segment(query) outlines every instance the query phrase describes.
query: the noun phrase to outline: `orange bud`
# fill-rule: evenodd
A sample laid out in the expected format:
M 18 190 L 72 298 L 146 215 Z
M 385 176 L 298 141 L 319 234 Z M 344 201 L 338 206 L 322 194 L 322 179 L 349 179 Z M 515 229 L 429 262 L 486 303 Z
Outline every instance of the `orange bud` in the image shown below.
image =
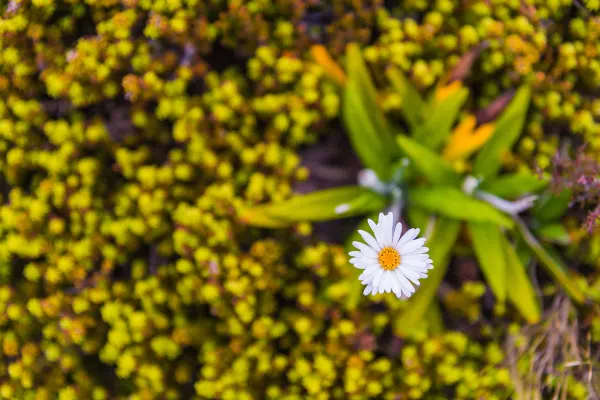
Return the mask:
M 462 87 L 462 81 L 456 80 L 448 84 L 443 86 L 438 87 L 435 94 L 435 102 L 441 102 L 453 94 L 459 91 Z
M 321 45 L 313 45 L 310 50 L 313 58 L 325 71 L 332 79 L 342 86 L 345 85 L 347 78 L 345 73 L 341 67 L 332 59 L 329 53 L 325 47 Z
M 475 129 L 476 119 L 474 115 L 469 115 L 460 122 L 453 132 L 448 143 L 443 152 L 443 158 L 449 161 L 455 161 L 461 159 L 465 159 L 484 145 L 488 141 L 492 134 L 495 127 L 494 123 L 487 123 L 482 125 Z

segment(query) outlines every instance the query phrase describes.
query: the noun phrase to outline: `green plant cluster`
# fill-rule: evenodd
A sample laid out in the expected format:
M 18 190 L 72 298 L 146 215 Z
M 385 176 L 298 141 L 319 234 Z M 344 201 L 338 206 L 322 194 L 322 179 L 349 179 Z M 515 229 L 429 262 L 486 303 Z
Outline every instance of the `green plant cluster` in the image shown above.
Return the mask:
M 439 85 L 426 101 L 407 77 L 394 67 L 388 67 L 387 74 L 404 105 L 400 112 L 410 129 L 409 135 L 398 133 L 398 128 L 384 116 L 376 88 L 357 46 L 349 44 L 346 58 L 347 78 L 322 56 L 320 60 L 331 75 L 343 75 L 339 81 L 342 94 L 342 118 L 352 146 L 363 164 L 373 176 L 373 182 L 324 190 L 293 197 L 288 200 L 250 208 L 244 211 L 245 220 L 256 226 L 281 227 L 305 220 L 320 221 L 382 211 L 385 207 L 396 208 L 397 217 L 404 214 L 410 224 L 424 231 L 431 230 L 428 244 L 431 248 L 430 256 L 436 266 L 413 299 L 409 301 L 409 311 L 400 319 L 407 333 L 423 319 L 435 304 L 434 298 L 448 266 L 463 222 L 468 227 L 466 238 L 494 295 L 498 311 L 503 312 L 506 301 L 512 303 L 529 323 L 538 323 L 541 317 L 540 302 L 526 269 L 534 257 L 577 303 L 582 304 L 595 294 L 585 294 L 585 278 L 567 269 L 559 256 L 546 242 L 569 243 L 569 238 L 561 222 L 571 198 L 571 191 L 565 190 L 558 196 L 548 192 L 533 196 L 545 188 L 548 179 L 525 172 L 511 174 L 503 171 L 503 157 L 518 140 L 525 122 L 532 90 L 526 85 L 519 87 L 511 101 L 503 107 L 498 117 L 474 130 L 476 117 L 469 115 L 453 129 L 457 117 L 469 94 L 459 79 Z M 459 160 L 469 167 L 471 175 L 463 168 L 452 165 L 448 160 Z M 525 221 L 518 215 L 531 208 L 531 213 Z M 368 216 L 359 226 L 367 229 Z M 352 242 L 353 237 L 347 240 L 347 248 Z
M 383 32 L 373 47 L 382 49 L 398 41 L 390 14 L 378 10 L 383 1 L 336 0 L 322 10 L 311 1 L 131 0 L 10 0 L 0 6 L 0 393 L 2 399 L 169 399 L 434 398 L 506 398 L 512 391 L 500 348 L 488 337 L 482 342 L 456 332 L 418 333 L 401 350 L 393 349 L 404 304 L 381 295 L 360 303 L 347 301 L 357 294 L 343 247 L 312 241 L 307 223 L 284 233 L 266 233 L 242 224 L 238 215 L 244 206 L 289 198 L 295 182 L 309 178 L 297 151 L 335 130 L 341 104 L 338 90 L 307 52 L 314 38 L 324 41 L 339 56 L 349 42 L 370 43 L 377 29 Z M 425 89 L 470 46 L 462 43 L 460 49 L 435 54 L 441 65 L 411 59 L 411 80 Z M 574 114 L 560 114 L 586 135 L 593 135 L 598 104 L 573 99 Z M 595 19 L 586 19 L 571 56 L 565 55 L 566 66 L 594 49 Z M 469 38 L 469 30 L 461 29 L 470 13 L 457 20 L 446 10 L 441 19 L 451 21 L 443 30 Z M 577 65 L 560 74 L 547 96 L 558 91 L 585 68 Z M 515 24 L 512 2 L 494 2 L 493 13 Z M 479 104 L 520 80 L 503 80 L 500 88 L 487 90 Z M 577 91 L 559 91 L 558 109 L 566 107 Z M 376 68 L 382 60 L 367 48 L 364 55 Z M 422 65 L 435 71 L 432 82 L 418 72 Z M 405 6 L 423 12 L 422 2 L 407 1 Z M 510 77 L 513 66 L 506 63 L 499 71 Z M 416 46 L 417 40 L 409 35 L 403 40 Z M 484 67 L 483 78 L 495 75 Z M 484 66 L 492 58 L 483 54 Z M 567 41 L 559 34 L 553 41 Z
M 594 92 L 600 85 L 600 20 L 592 8 L 576 7 L 569 1 L 474 1 L 465 6 L 449 0 L 432 1 L 407 1 L 390 12 L 378 13 L 377 26 L 381 33 L 376 42 L 365 50 L 365 57 L 370 64 L 381 70 L 393 65 L 410 75 L 413 82 L 422 90 L 431 87 L 459 62 L 460 58 L 484 42 L 486 48 L 480 52 L 480 60 L 470 73 L 467 83 L 481 87 L 473 106 L 484 107 L 500 94 L 525 82 L 530 82 L 533 88 L 532 109 L 526 129 L 527 136 L 522 140 L 512 162 L 514 168 L 534 165 L 546 170 L 550 165 L 552 157 L 557 150 L 557 135 L 569 131 L 581 136 L 596 155 L 600 148 L 600 103 Z M 419 20 L 410 18 L 416 12 L 423 17 Z

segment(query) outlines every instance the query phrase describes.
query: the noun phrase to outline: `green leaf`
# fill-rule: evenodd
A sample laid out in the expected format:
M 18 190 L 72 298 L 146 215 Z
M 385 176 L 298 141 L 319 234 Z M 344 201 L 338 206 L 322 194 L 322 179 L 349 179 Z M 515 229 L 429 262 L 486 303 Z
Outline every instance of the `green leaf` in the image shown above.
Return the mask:
M 474 249 L 482 271 L 495 296 L 500 303 L 504 303 L 506 298 L 507 290 L 507 271 L 506 260 L 503 247 L 503 234 L 497 225 L 490 223 L 469 223 L 468 226 L 470 231 Z
M 559 195 L 549 192 L 544 193 L 536 202 L 533 209 L 533 215 L 542 222 L 555 221 L 564 215 L 568 208 L 571 200 L 572 192 L 569 190 L 563 190 Z
M 416 141 L 403 135 L 398 135 L 397 141 L 400 148 L 410 160 L 416 169 L 428 179 L 431 183 L 447 185 L 460 185 L 461 176 L 455 172 L 450 165 L 445 162 L 439 155 L 427 147 L 422 145 Z
M 346 67 L 349 80 L 354 82 L 353 89 L 357 91 L 356 94 L 370 119 L 380 140 L 383 144 L 383 147 L 393 155 L 398 155 L 398 150 L 388 123 L 378 101 L 378 92 L 372 80 L 368 69 L 365 63 L 359 46 L 355 43 L 347 45 L 346 61 Z
M 428 211 L 452 218 L 466 221 L 477 222 L 488 222 L 500 225 L 508 228 L 512 227 L 513 223 L 511 219 L 487 203 L 464 194 L 460 189 L 453 187 L 444 187 L 440 186 L 431 188 L 414 188 L 409 191 L 408 196 L 408 202 L 415 206 L 423 208 Z
M 583 304 L 586 299 L 585 295 L 576 282 L 578 280 L 573 277 L 577 274 L 573 272 L 567 273 L 567 269 L 563 262 L 556 256 L 549 253 L 533 235 L 522 220 L 516 218 L 516 225 L 521 236 L 538 259 L 555 281 L 564 288 L 568 295 L 579 304 Z
M 354 251 L 356 250 L 352 244 L 352 242 L 357 241 L 364 242 L 364 240 L 357 230 L 363 230 L 368 232 L 372 232 L 367 220 L 371 219 L 377 224 L 379 213 L 383 212 L 383 208 L 379 211 L 372 212 L 361 221 L 352 232 L 352 234 L 347 237 L 344 242 L 344 247 L 347 252 Z
M 518 139 L 524 126 L 531 95 L 531 89 L 527 86 L 522 86 L 517 91 L 513 99 L 496 122 L 495 128 L 491 138 L 484 146 L 478 154 L 475 160 L 473 171 L 474 176 L 478 178 L 485 179 L 489 178 L 497 174 L 501 167 L 501 161 L 504 154 L 509 151 L 514 144 Z
M 344 97 L 342 107 L 342 117 L 353 148 L 364 166 L 373 170 L 381 180 L 387 180 L 390 172 L 388 166 L 391 164 L 392 154 L 389 147 L 385 146 L 378 133 L 378 129 L 375 124 L 373 119 L 361 99 L 360 94 L 356 82 L 349 79 L 344 88 Z
M 424 123 L 417 128 L 414 132 L 415 139 L 432 149 L 437 150 L 444 144 L 459 113 L 469 94 L 469 90 L 463 87 L 449 96 L 437 105 L 434 97 L 428 107 L 428 113 Z
M 420 334 L 429 334 L 434 335 L 443 332 L 444 326 L 441 309 L 438 301 L 435 298 L 431 303 L 424 316 L 418 323 L 413 326 L 411 334 L 419 335 Z M 394 333 L 402 336 L 403 328 L 395 324 L 394 327 Z
M 429 309 L 426 314 L 426 321 L 428 322 L 427 327 L 427 331 L 431 334 L 440 334 L 444 329 L 444 324 L 441 310 L 438 301 L 432 301 Z
M 422 320 L 430 308 L 438 288 L 446 272 L 450 259 L 451 251 L 458 236 L 460 226 L 460 222 L 455 220 L 440 218 L 436 223 L 434 230 L 431 236 L 428 240 L 427 245 L 430 249 L 430 257 L 433 261 L 434 268 L 428 272 L 428 278 L 421 280 L 422 284 L 418 287 L 416 292 L 408 301 L 408 305 L 407 309 L 396 322 L 395 327 L 399 334 L 405 337 L 414 331 L 414 327 Z
M 284 228 L 290 225 L 288 222 L 280 220 L 269 215 L 256 207 L 254 207 L 243 210 L 240 216 L 240 220 L 245 224 L 252 226 L 258 227 L 275 229 L 278 228 Z
M 508 291 L 508 299 L 528 322 L 532 324 L 539 322 L 541 317 L 540 305 L 530 279 L 525 268 L 517 254 L 516 250 L 506 238 L 502 237 L 502 243 L 506 260 L 507 274 L 509 278 L 510 289 Z
M 502 176 L 492 181 L 483 181 L 480 187 L 480 189 L 493 194 L 499 197 L 510 200 L 515 199 L 529 193 L 536 193 L 546 187 L 549 181 L 546 177 L 541 179 L 539 177 L 528 173 L 516 173 Z
M 444 320 L 442 316 L 442 311 L 440 308 L 440 304 L 436 301 L 432 301 L 429 307 L 429 311 L 427 311 L 426 317 L 428 322 L 427 331 L 433 335 L 441 333 L 444 331 Z
M 363 214 L 383 209 L 387 202 L 385 197 L 369 189 L 357 186 L 345 186 L 296 196 L 281 202 L 257 206 L 242 211 L 241 219 L 247 223 L 254 226 L 277 227 L 288 226 L 293 223 L 303 221 L 320 221 L 343 218 L 350 216 Z M 272 226 L 263 222 L 274 223 L 278 226 Z
M 423 234 L 427 231 L 427 227 L 432 216 L 427 212 L 422 209 L 415 207 L 408 207 L 405 211 L 405 215 L 408 223 L 410 227 L 420 229 L 421 233 Z
M 534 231 L 542 240 L 559 244 L 564 245 L 568 245 L 570 242 L 570 237 L 568 232 L 562 223 L 549 223 L 541 226 Z
M 414 85 L 406 77 L 401 71 L 394 67 L 389 67 L 386 72 L 387 77 L 394 88 L 398 93 L 402 100 L 401 112 L 408 124 L 411 130 L 415 130 L 420 125 L 422 120 L 421 116 L 425 106 L 425 102 Z
M 520 261 L 523 265 L 529 265 L 533 257 L 533 255 L 530 249 L 526 243 L 520 235 L 516 235 L 515 244 L 515 249 Z

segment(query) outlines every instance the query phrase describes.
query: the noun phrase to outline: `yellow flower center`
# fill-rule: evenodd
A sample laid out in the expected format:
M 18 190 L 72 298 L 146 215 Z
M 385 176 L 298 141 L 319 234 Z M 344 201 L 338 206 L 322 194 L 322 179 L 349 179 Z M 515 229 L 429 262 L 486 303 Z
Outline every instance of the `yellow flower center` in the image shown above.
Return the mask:
M 390 247 L 385 247 L 380 251 L 378 255 L 378 259 L 379 263 L 383 269 L 391 271 L 396 269 L 400 265 L 401 259 L 400 255 L 394 248 Z

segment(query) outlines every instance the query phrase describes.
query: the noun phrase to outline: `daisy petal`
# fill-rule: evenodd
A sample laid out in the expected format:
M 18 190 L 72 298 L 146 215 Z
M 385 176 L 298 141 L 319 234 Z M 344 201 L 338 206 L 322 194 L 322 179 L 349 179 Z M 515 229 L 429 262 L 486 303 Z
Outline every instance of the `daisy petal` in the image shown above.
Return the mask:
M 383 239 L 380 232 L 380 228 L 373 220 L 369 219 L 368 223 L 372 230 L 374 234 L 376 240 L 381 248 L 383 248 L 384 247 L 383 242 L 384 244 Z
M 383 243 L 382 242 L 382 247 L 387 247 L 389 244 L 389 240 L 387 228 L 387 220 L 388 220 L 387 216 L 382 213 L 380 213 L 379 218 L 379 228 Z
M 400 248 L 400 253 L 401 255 L 412 252 L 413 251 L 423 246 L 425 239 L 421 238 L 422 239 L 416 239 L 405 244 Z
M 397 274 L 395 273 L 394 272 L 393 277 L 397 285 L 399 294 L 397 292 L 397 296 L 398 298 L 402 297 L 403 294 L 406 294 L 407 296 L 411 295 L 407 292 L 406 292 L 402 284 L 402 281 L 399 279 Z
M 402 231 L 402 224 L 399 222 L 398 222 L 395 227 L 391 245 L 394 247 L 400 238 Z
M 395 247 L 398 251 L 405 243 L 407 243 L 417 237 L 417 236 L 420 231 L 418 228 L 411 228 L 413 229 L 409 229 L 403 236 L 402 235 L 399 241 Z
M 408 268 L 404 268 L 400 267 L 402 268 L 402 272 L 405 276 L 408 279 L 416 285 L 419 286 L 420 284 L 419 280 L 420 278 L 419 272 L 417 272 Z
M 392 240 L 393 238 L 393 213 L 388 213 L 386 217 L 385 229 L 385 233 L 387 240 L 387 246 L 392 246 L 393 242 Z
M 378 266 L 378 264 L 376 263 L 370 262 L 372 263 L 361 263 L 353 264 L 354 267 L 358 269 L 365 269 Z
M 427 254 L 415 254 L 417 255 L 412 254 L 410 255 L 403 255 L 402 257 L 402 261 L 410 262 L 413 261 L 422 261 L 424 262 L 429 259 L 429 255 Z
M 382 269 L 380 269 L 376 274 L 373 279 L 373 283 L 374 291 L 378 291 L 383 275 L 384 270 Z
M 382 293 L 387 293 L 387 291 L 389 280 L 386 273 L 384 273 L 384 276 L 380 285 L 380 289 L 379 292 Z M 385 271 L 388 272 L 390 271 Z
M 402 296 L 402 292 L 401 287 L 398 281 L 395 276 L 396 275 L 392 275 L 392 280 L 391 278 L 392 284 L 392 290 L 398 299 L 399 298 Z
M 402 273 L 398 268 L 396 271 L 395 269 L 396 275 L 396 276 L 400 282 L 403 288 L 403 292 L 405 292 L 408 296 L 412 295 L 415 291 L 415 289 L 411 283 L 408 280 Z
M 366 258 L 353 258 L 348 261 L 352 264 L 361 264 L 378 263 L 377 259 L 375 258 L 368 258 L 364 257 Z
M 394 282 L 393 275 L 394 274 L 390 273 L 387 278 L 386 293 L 391 293 L 393 290 Z
M 367 245 L 363 243 L 355 241 L 352 243 L 354 247 L 362 251 L 364 255 L 375 258 L 376 256 L 377 258 L 377 252 Z
M 358 232 L 368 245 L 376 251 L 380 251 L 381 249 L 380 245 L 378 243 L 374 237 L 370 234 L 362 230 L 358 230 Z
M 361 274 L 358 279 L 361 280 L 361 281 L 366 279 L 375 275 L 375 273 L 381 268 L 376 267 L 372 267 L 364 270 Z
M 426 253 L 429 251 L 429 248 L 424 246 L 407 253 L 406 252 L 405 256 L 412 255 L 418 255 Z

